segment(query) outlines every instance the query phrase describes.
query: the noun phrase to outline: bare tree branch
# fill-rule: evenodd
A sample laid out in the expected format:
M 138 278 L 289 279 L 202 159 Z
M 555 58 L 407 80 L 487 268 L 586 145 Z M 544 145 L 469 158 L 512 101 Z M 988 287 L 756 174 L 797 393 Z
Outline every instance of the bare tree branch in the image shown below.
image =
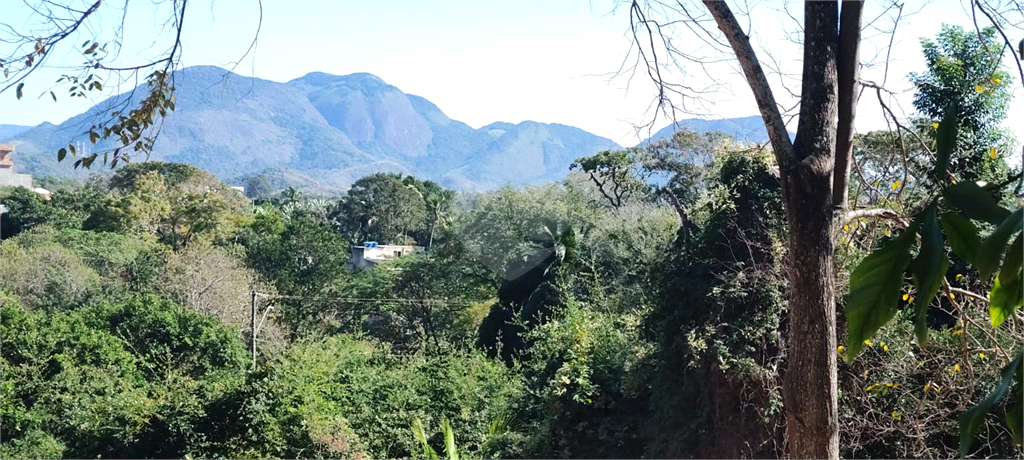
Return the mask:
M 893 220 L 900 220 L 901 218 L 895 211 L 885 208 L 870 208 L 868 209 L 859 209 L 850 211 L 845 214 L 842 220 L 844 224 L 863 218 L 883 218 Z
M 746 34 L 742 30 L 738 22 L 725 2 L 713 1 L 704 1 L 705 5 L 715 19 L 733 49 L 754 94 L 760 112 L 764 120 L 780 171 L 780 176 L 784 190 L 791 167 L 789 157 L 794 148 L 779 110 L 770 86 Z
M 972 9 L 976 7 L 979 10 L 988 18 L 992 25 L 999 33 L 1003 40 L 1006 47 L 1012 51 L 1014 49 L 1014 45 L 1005 32 L 1002 24 L 995 17 L 981 0 L 972 0 Z M 1013 61 L 1018 71 L 1020 78 L 1019 82 L 1024 88 L 1024 67 L 1020 59 L 1014 59 Z M 1024 55 L 1020 57 L 1024 60 Z
M 0 94 L 21 83 L 43 65 L 53 47 L 79 29 L 85 21 L 97 11 L 103 0 L 98 0 L 87 9 L 80 12 L 67 7 L 67 10 L 78 15 L 69 25 L 61 27 L 56 31 L 45 37 L 34 37 L 18 34 L 20 38 L 30 41 L 34 41 L 32 51 L 21 55 L 16 54 L 5 58 L 0 58 L 0 67 L 3 71 L 5 80 L 10 76 L 10 67 L 12 62 L 24 62 L 23 71 L 15 71 L 16 76 L 13 80 L 9 80 L 0 90 Z M 57 18 L 48 13 L 44 13 L 35 8 L 36 12 L 49 18 L 57 25 L 68 21 Z

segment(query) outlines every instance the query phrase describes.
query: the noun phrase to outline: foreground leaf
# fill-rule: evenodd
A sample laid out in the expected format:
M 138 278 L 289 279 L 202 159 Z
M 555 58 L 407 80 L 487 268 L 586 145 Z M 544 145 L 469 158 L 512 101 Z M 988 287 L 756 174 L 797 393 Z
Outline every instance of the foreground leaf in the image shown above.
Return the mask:
M 415 418 L 411 424 L 411 428 L 415 438 L 420 443 L 423 450 L 422 454 L 425 459 L 437 460 L 439 457 L 436 451 L 428 444 L 424 428 L 422 422 L 419 418 Z
M 1006 415 L 1006 421 L 1015 444 L 1019 447 L 1024 445 L 1024 376 L 1021 375 L 1024 373 L 1024 363 L 1018 369 L 1015 384 L 1015 389 L 1011 395 L 1010 403 L 1007 408 Z
M 933 176 L 937 181 L 941 183 L 945 177 L 949 162 L 951 156 L 956 147 L 956 141 L 958 126 L 957 114 L 958 110 L 957 104 L 953 103 L 948 106 L 936 133 L 936 158 Z
M 856 267 L 850 278 L 850 291 L 847 297 L 846 310 L 848 337 L 847 350 L 845 358 L 848 362 L 852 361 L 863 347 L 864 341 L 869 339 L 894 316 L 897 311 L 904 271 L 910 263 L 910 248 L 920 224 L 920 217 L 897 237 L 869 255 Z
M 979 272 L 980 279 L 984 281 L 999 268 L 1002 257 L 1008 242 L 1014 233 L 1020 230 L 1024 221 L 1024 208 L 1019 208 L 1002 221 L 990 235 L 984 239 L 978 249 L 977 262 L 976 266 Z
M 917 296 L 915 328 L 915 333 L 919 346 L 925 346 L 927 342 L 927 311 L 944 278 L 949 266 L 949 260 L 945 253 L 945 247 L 937 216 L 936 205 L 932 204 L 925 211 L 922 216 L 921 237 L 921 249 L 912 264 L 912 269 Z
M 1021 272 L 1022 260 L 1024 256 L 1024 246 L 1022 246 L 1022 235 L 1019 235 L 1007 250 L 1003 266 L 996 278 L 992 289 L 989 294 L 990 321 L 993 327 L 998 327 L 1018 309 L 1022 307 L 1024 300 L 1024 279 Z
M 963 413 L 959 418 L 960 444 L 960 457 L 966 457 L 976 434 L 983 424 L 988 413 L 998 402 L 1004 398 L 1009 391 L 1014 379 L 1021 380 L 1022 361 L 1024 354 L 1018 353 L 1015 359 L 1003 367 L 999 384 L 995 388 L 985 399 L 975 406 Z
M 943 196 L 950 205 L 960 210 L 965 217 L 998 225 L 1012 213 L 1008 210 L 1000 206 L 990 192 L 985 190 L 975 182 L 966 181 L 955 184 L 943 190 Z
M 990 320 L 993 327 L 997 327 L 1007 320 L 1016 310 L 1020 308 L 1024 299 L 1024 281 L 1021 277 L 1019 269 L 1016 276 L 1010 280 L 1004 281 L 997 278 L 989 295 Z
M 459 460 L 459 457 L 454 437 L 454 432 L 450 425 L 450 421 L 446 418 L 444 418 L 441 423 L 441 428 L 445 443 L 445 449 L 447 460 Z
M 981 240 L 978 229 L 971 220 L 955 212 L 942 213 L 941 220 L 941 224 L 946 236 L 948 242 L 953 252 L 973 266 L 976 266 L 976 258 L 978 250 L 981 244 Z

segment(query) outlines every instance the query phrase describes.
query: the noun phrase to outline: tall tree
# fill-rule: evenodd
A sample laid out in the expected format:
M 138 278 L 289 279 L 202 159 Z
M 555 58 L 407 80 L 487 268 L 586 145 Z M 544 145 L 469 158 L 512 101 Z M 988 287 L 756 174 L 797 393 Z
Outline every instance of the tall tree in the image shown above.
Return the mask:
M 141 162 L 124 167 L 111 177 L 109 184 L 110 194 L 91 214 L 84 224 L 87 229 L 152 234 L 162 242 L 177 250 L 182 249 L 197 237 L 214 239 L 231 233 L 240 217 L 245 215 L 247 210 L 246 202 L 242 196 L 212 175 L 193 166 L 177 163 L 153 162 Z
M 586 173 L 602 195 L 613 208 L 621 208 L 628 199 L 634 195 L 644 195 L 649 187 L 643 181 L 642 175 L 637 171 L 639 158 L 643 150 L 640 146 L 624 150 L 612 151 L 602 151 L 592 156 L 579 158 L 570 165 L 571 170 L 579 169 Z
M 712 59 L 704 59 L 699 51 L 682 49 L 671 35 L 674 24 L 689 28 L 708 49 L 726 49 L 738 63 L 764 121 L 779 170 L 786 214 L 788 235 L 789 338 L 784 391 L 790 457 L 797 458 L 838 458 L 838 436 L 835 286 L 833 256 L 836 234 L 847 216 L 847 202 L 857 97 L 859 85 L 862 1 L 808 1 L 804 3 L 800 39 L 802 54 L 796 139 L 792 140 L 762 64 L 750 41 L 753 31 L 745 30 L 726 2 L 703 0 L 704 16 L 699 8 L 685 2 L 669 3 L 633 1 L 631 5 L 631 24 L 642 65 L 658 87 L 657 102 L 662 109 L 674 109 L 671 97 L 696 93 L 695 87 L 669 81 L 663 72 L 666 62 L 692 62 L 705 66 Z M 995 23 L 1001 13 L 978 0 L 971 5 Z M 667 13 L 680 15 L 660 21 L 652 16 Z M 713 32 L 712 20 L 721 33 Z
M 862 2 L 843 2 L 842 10 L 836 1 L 806 2 L 804 8 L 803 41 L 803 62 L 797 136 L 791 141 L 768 79 L 746 33 L 726 2 L 704 1 L 703 5 L 711 15 L 735 56 L 752 91 L 767 130 L 779 169 L 788 229 L 789 327 L 788 361 L 783 388 L 790 456 L 794 458 L 839 458 L 835 294 L 833 253 L 835 231 L 845 212 L 857 89 Z M 652 32 L 653 25 L 647 21 L 647 10 L 636 1 L 632 3 L 633 28 Z
M 955 105 L 958 122 L 958 148 L 962 153 L 950 159 L 949 173 L 961 180 L 975 180 L 981 178 L 992 181 L 1005 179 L 1005 168 L 1000 168 L 999 154 L 1008 150 L 1007 136 L 1000 129 L 1000 124 L 1006 117 L 1012 95 L 1009 91 L 1012 76 L 1001 67 L 1003 54 L 995 27 L 988 27 L 978 32 L 965 30 L 957 26 L 944 25 L 935 40 L 922 39 L 922 48 L 928 68 L 924 73 L 912 73 L 911 77 L 916 89 L 914 106 L 918 113 L 918 123 L 933 134 L 932 123 L 941 120 L 949 106 Z
M 273 185 L 268 176 L 264 174 L 259 174 L 245 179 L 245 193 L 247 197 L 254 198 L 270 195 L 274 189 Z
M 439 225 L 444 226 L 448 220 L 451 208 L 456 196 L 456 191 L 444 188 L 435 182 L 428 180 L 420 180 L 410 175 L 402 179 L 402 183 L 415 189 L 423 199 L 426 208 L 426 227 L 422 232 L 427 234 L 414 237 L 421 243 L 425 243 L 428 248 L 432 247 L 436 229 Z
M 784 393 L 790 454 L 794 458 L 838 458 L 838 421 L 835 294 L 833 252 L 835 231 L 845 212 L 858 82 L 860 33 L 862 2 L 844 2 L 840 12 L 839 1 L 806 2 L 804 9 L 804 47 L 800 107 L 796 139 L 791 142 L 771 89 L 747 36 L 725 2 L 706 1 L 706 5 L 735 53 L 765 122 L 779 168 L 787 219 L 789 260 L 789 339 Z
M 404 184 L 401 179 L 391 174 L 379 173 L 359 179 L 354 183 L 345 197 L 339 202 L 335 217 L 341 229 L 353 243 L 370 240 L 391 244 L 404 244 L 410 233 L 423 228 L 427 218 L 426 204 L 422 195 L 415 186 Z

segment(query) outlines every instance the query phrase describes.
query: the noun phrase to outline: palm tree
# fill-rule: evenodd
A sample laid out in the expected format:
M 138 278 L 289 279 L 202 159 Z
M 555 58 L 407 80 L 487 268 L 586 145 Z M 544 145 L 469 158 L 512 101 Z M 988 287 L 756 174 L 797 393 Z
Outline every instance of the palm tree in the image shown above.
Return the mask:
M 281 192 L 282 205 L 288 205 L 286 204 L 296 203 L 302 200 L 303 194 L 292 186 L 290 186 Z
M 429 223 L 429 232 L 427 248 L 432 247 L 436 227 L 439 223 L 443 225 L 446 223 L 446 218 L 451 205 L 451 202 L 455 196 L 455 192 L 451 190 L 442 189 L 438 192 L 428 193 L 424 197 L 424 201 L 427 207 Z

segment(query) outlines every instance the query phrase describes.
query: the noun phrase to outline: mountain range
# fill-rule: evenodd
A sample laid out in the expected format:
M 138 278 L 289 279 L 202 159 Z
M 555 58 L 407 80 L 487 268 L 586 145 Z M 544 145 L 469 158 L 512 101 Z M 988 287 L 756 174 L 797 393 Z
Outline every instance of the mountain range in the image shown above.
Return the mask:
M 250 175 L 265 173 L 277 187 L 294 186 L 333 195 L 345 191 L 355 179 L 376 172 L 392 172 L 416 175 L 459 190 L 486 190 L 506 185 L 536 184 L 564 178 L 575 158 L 621 147 L 611 140 L 568 125 L 527 121 L 516 124 L 497 122 L 477 129 L 451 118 L 425 98 L 405 93 L 368 72 L 341 76 L 315 72 L 285 83 L 240 76 L 218 67 L 198 66 L 175 72 L 176 109 L 165 118 L 150 159 L 188 163 L 211 172 L 235 184 Z M 56 162 L 54 151 L 72 142 L 88 149 L 89 145 L 81 133 L 120 104 L 137 101 L 125 93 L 97 104 L 94 108 L 57 125 L 45 123 L 32 127 L 0 124 L 0 140 L 16 146 L 15 160 L 19 170 L 35 175 L 84 176 L 90 172 L 72 169 L 72 161 Z M 697 130 L 721 130 L 744 140 L 759 142 L 766 137 L 757 117 L 709 121 L 696 119 L 680 121 L 677 125 Z M 669 125 L 651 138 L 669 136 L 674 129 Z
M 694 118 L 680 120 L 661 129 L 651 136 L 649 140 L 644 142 L 671 137 L 673 133 L 679 129 L 686 129 L 691 131 L 702 132 L 718 131 L 728 134 L 739 141 L 751 143 L 765 144 L 770 141 L 763 120 L 759 115 L 745 117 L 710 120 Z M 794 137 L 795 133 L 790 133 L 790 138 Z
M 0 124 L 0 139 L 9 139 L 19 134 L 32 128 L 32 126 L 17 125 L 9 124 Z

